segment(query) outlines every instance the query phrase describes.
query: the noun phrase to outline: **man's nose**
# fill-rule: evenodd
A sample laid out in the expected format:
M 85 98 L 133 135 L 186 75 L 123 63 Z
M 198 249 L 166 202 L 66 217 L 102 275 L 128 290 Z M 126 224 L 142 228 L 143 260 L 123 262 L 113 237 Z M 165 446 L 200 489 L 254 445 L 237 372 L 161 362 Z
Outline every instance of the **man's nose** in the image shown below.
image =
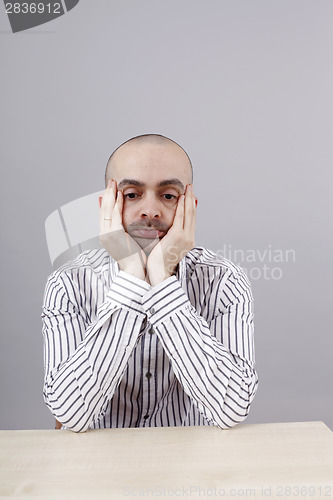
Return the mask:
M 147 218 L 151 219 L 158 218 L 161 216 L 159 199 L 157 201 L 155 197 L 146 197 L 143 201 L 140 214 L 142 218 Z

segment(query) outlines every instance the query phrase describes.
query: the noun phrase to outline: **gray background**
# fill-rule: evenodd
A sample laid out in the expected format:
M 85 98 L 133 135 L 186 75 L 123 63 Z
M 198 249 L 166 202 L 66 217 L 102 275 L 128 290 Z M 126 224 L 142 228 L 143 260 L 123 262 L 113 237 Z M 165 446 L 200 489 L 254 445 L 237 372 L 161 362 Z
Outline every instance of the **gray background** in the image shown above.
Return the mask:
M 260 387 L 246 423 L 322 420 L 333 429 L 332 400 L 332 265 L 331 192 L 332 174 L 333 2 L 329 0 L 158 1 L 154 0 L 81 0 L 75 9 L 56 20 L 27 32 L 12 34 L 1 2 L 0 6 L 1 104 L 1 373 L 1 429 L 52 428 L 53 420 L 42 399 L 43 362 L 40 311 L 45 282 L 51 269 L 44 233 L 45 218 L 61 205 L 102 189 L 105 162 L 114 148 L 133 135 L 150 132 L 163 133 L 181 143 L 190 154 L 195 168 L 194 183 L 198 201 L 197 243 L 218 251 L 225 249 L 261 252 L 294 250 L 296 259 L 278 263 L 269 258 L 240 262 L 258 278 L 251 280 L 256 301 L 256 350 Z M 263 273 L 263 265 L 279 269 L 280 280 Z

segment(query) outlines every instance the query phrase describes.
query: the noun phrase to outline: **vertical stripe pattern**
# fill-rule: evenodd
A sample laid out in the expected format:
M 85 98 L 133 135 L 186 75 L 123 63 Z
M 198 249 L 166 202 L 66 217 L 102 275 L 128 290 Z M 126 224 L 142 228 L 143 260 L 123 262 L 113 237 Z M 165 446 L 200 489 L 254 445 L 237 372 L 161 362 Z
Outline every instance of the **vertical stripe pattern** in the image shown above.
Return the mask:
M 43 325 L 45 375 L 43 394 L 46 403 L 55 417 L 65 426 L 79 433 L 91 428 L 197 425 L 214 425 L 227 429 L 245 419 L 256 391 L 258 380 L 254 365 L 253 312 L 253 300 L 250 285 L 245 274 L 238 266 L 206 249 L 197 246 L 180 262 L 177 276 L 173 276 L 154 287 L 120 270 L 117 264 L 103 249 L 87 251 L 52 274 L 46 285 L 42 315 Z

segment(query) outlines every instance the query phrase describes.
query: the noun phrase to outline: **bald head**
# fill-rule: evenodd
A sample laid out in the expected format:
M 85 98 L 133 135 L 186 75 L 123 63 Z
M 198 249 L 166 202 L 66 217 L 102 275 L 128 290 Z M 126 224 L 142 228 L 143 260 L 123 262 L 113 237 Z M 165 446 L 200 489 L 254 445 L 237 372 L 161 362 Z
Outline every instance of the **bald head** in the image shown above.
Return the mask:
M 109 180 L 116 177 L 116 172 L 121 165 L 122 161 L 126 158 L 140 154 L 144 151 L 147 151 L 150 147 L 156 151 L 160 151 L 160 154 L 165 156 L 168 151 L 178 155 L 180 158 L 182 155 L 184 162 L 184 168 L 188 170 L 189 183 L 193 183 L 193 172 L 191 160 L 184 149 L 174 141 L 162 135 L 156 134 L 147 134 L 134 137 L 125 142 L 116 149 L 111 155 L 106 166 L 105 177 L 105 184 L 106 186 Z

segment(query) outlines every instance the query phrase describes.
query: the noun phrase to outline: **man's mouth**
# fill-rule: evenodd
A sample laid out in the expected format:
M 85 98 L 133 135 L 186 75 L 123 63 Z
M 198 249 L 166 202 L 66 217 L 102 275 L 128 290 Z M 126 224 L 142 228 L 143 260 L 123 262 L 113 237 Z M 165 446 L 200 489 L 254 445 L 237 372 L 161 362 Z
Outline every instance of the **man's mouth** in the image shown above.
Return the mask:
M 153 239 L 163 238 L 168 231 L 168 226 L 164 223 L 160 221 L 141 221 L 139 222 L 134 222 L 127 226 L 127 231 L 133 238 Z
M 162 238 L 165 234 L 165 232 L 163 231 L 152 228 L 148 228 L 146 227 L 144 228 L 139 228 L 132 230 L 130 234 L 135 237 L 140 238 L 151 239 Z

